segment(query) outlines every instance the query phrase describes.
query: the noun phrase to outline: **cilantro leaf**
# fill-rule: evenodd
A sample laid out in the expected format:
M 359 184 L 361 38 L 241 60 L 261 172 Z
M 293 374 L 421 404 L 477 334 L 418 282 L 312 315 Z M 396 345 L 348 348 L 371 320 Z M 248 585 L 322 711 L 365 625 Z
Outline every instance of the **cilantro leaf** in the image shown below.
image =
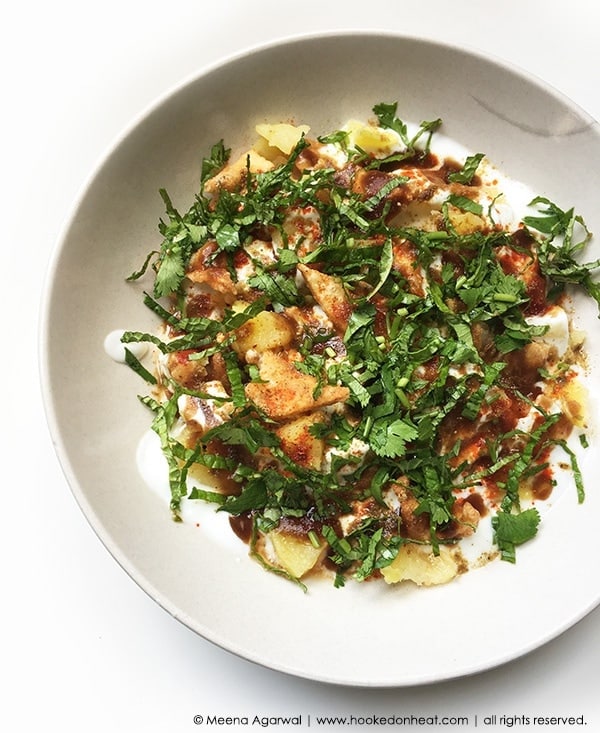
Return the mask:
M 418 437 L 418 431 L 416 427 L 410 423 L 402 419 L 394 419 L 380 418 L 374 422 L 369 435 L 369 443 L 373 451 L 379 456 L 389 458 L 398 458 L 405 455 L 407 443 Z
M 397 102 L 388 104 L 383 102 L 373 106 L 373 111 L 377 117 L 380 126 L 394 130 L 408 147 L 409 143 L 407 125 L 396 116 L 398 106 Z
M 220 250 L 223 251 L 233 252 L 239 247 L 240 243 L 239 230 L 231 224 L 224 224 L 215 232 L 215 239 Z
M 166 212 L 169 218 L 169 223 L 160 222 L 159 229 L 164 238 L 160 248 L 154 287 L 154 296 L 159 297 L 170 295 L 178 289 L 185 275 L 185 269 L 193 243 L 190 232 L 185 223 L 184 219 L 174 207 L 165 189 L 160 189 L 160 193 L 166 208 Z
M 168 295 L 177 290 L 185 275 L 185 260 L 184 251 L 181 245 L 174 243 L 165 242 L 162 249 L 155 281 L 154 286 L 154 293 L 156 297 L 162 297 Z
M 413 137 L 409 138 L 407 124 L 396 116 L 397 110 L 397 102 L 389 104 L 385 103 L 379 103 L 373 107 L 373 111 L 376 115 L 380 126 L 388 128 L 397 132 L 406 147 L 406 157 L 416 154 L 417 152 L 428 153 L 432 134 L 441 126 L 441 119 L 421 122 L 419 128 Z M 417 150 L 417 143 L 423 135 L 427 135 L 427 140 L 423 150 Z M 395 159 L 398 156 L 391 156 Z
M 209 157 L 203 159 L 201 166 L 201 183 L 203 184 L 224 166 L 229 159 L 231 150 L 224 147 L 223 139 L 212 146 Z
M 492 524 L 495 534 L 495 540 L 501 552 L 502 559 L 514 563 L 516 559 L 515 547 L 533 538 L 537 533 L 540 520 L 539 512 L 534 507 L 516 514 L 500 510 L 492 519 Z

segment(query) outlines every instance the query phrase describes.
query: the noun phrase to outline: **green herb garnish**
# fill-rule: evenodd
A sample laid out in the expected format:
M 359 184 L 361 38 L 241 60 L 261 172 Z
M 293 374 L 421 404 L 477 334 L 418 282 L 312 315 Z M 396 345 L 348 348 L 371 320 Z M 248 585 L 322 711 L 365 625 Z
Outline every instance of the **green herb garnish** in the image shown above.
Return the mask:
M 161 244 L 128 279 L 137 280 L 154 271 L 154 282 L 143 302 L 164 323 L 164 334 L 126 331 L 123 343 L 150 342 L 160 353 L 163 373 L 152 374 L 126 349 L 127 362 L 158 394 L 141 399 L 154 413 L 153 425 L 167 460 L 173 515 L 179 517 L 182 500 L 216 503 L 219 511 L 251 521 L 250 553 L 265 567 L 304 586 L 292 571 L 269 560 L 262 543 L 272 530 L 288 531 L 333 564 L 338 588 L 351 576 L 360 581 L 375 577 L 391 565 L 407 543 L 422 545 L 439 555 L 443 545 L 454 546 L 474 528 L 460 492 L 493 493 L 498 498 L 492 527 L 502 558 L 514 563 L 516 547 L 535 536 L 540 519 L 536 508 L 521 508 L 522 485 L 548 475 L 550 450 L 560 447 L 569 458 L 580 502 L 585 494 L 576 455 L 564 437 L 553 432 L 560 413 L 548 414 L 536 401 L 543 380 L 556 386 L 572 377 L 569 363 L 557 361 L 540 345 L 548 327 L 532 324 L 528 315 L 560 300 L 567 285 L 576 285 L 600 303 L 600 287 L 594 278 L 600 260 L 581 265 L 581 253 L 592 237 L 581 216 L 540 197 L 533 201 L 540 215 L 526 217 L 515 232 L 500 228 L 493 219 L 491 204 L 481 204 L 479 171 L 485 155 L 473 154 L 442 183 L 443 203 L 428 204 L 433 191 L 414 192 L 414 175 L 437 182 L 440 163 L 430 146 L 441 120 L 423 121 L 414 134 L 397 115 L 397 103 L 380 103 L 373 108 L 379 127 L 397 134 L 398 146 L 377 152 L 351 147 L 344 129 L 310 140 L 301 135 L 284 162 L 254 170 L 249 154 L 234 183 L 214 188 L 215 175 L 228 170 L 231 151 L 218 141 L 200 166 L 199 193 L 183 215 L 161 189 L 167 219 L 159 221 Z M 195 464 L 226 474 L 228 494 L 190 485 L 189 476 Z M 264 310 L 280 328 L 266 334 L 251 331 Z M 406 211 L 432 207 L 427 226 L 414 225 Z M 204 417 L 184 417 L 181 405 L 188 400 Z M 345 162 L 321 154 L 319 146 L 335 146 Z M 529 409 L 534 424 L 528 432 L 519 428 L 519 420 Z M 475 217 L 478 226 L 463 226 Z

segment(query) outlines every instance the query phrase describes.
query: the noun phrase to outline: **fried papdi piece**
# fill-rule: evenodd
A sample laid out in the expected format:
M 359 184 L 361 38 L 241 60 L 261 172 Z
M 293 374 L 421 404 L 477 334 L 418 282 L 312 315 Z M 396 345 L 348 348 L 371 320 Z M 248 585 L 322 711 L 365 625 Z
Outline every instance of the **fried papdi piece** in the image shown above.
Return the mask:
M 212 195 L 216 194 L 222 189 L 232 191 L 241 188 L 245 180 L 248 170 L 252 173 L 258 173 L 267 172 L 275 168 L 274 164 L 253 150 L 249 150 L 234 161 L 229 163 L 219 172 L 207 181 L 204 189 L 207 194 Z
M 294 419 L 282 425 L 275 431 L 281 441 L 281 449 L 298 465 L 316 470 L 321 470 L 325 448 L 323 439 L 315 437 L 309 430 L 316 424 L 324 422 L 325 418 L 321 412 L 314 412 Z
M 316 377 L 300 372 L 292 363 L 299 360 L 299 355 L 294 352 L 280 353 L 266 351 L 260 355 L 258 365 L 261 382 L 251 382 L 245 386 L 246 396 L 271 419 L 279 421 L 286 420 L 328 405 L 346 401 L 349 396 L 349 390 L 345 387 L 324 384 L 321 390 L 317 390 L 318 384 Z
M 332 322 L 338 333 L 343 334 L 347 327 L 350 316 L 352 312 L 352 308 L 341 280 L 333 276 L 326 274 L 302 264 L 298 264 L 298 270 L 302 275 L 312 295 Z

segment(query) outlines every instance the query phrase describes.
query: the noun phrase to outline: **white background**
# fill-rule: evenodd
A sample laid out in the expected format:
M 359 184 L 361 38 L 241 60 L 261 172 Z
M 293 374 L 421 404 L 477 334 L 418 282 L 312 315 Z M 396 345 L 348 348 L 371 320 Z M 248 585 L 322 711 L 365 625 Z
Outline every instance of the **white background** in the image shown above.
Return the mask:
M 2 251 L 0 266 L 3 326 L 0 554 L 1 562 L 0 731 L 36 731 L 136 733 L 178 733 L 203 729 L 193 725 L 193 714 L 272 715 L 367 714 L 478 715 L 479 729 L 506 730 L 507 725 L 484 725 L 484 717 L 494 715 L 585 715 L 589 730 L 600 730 L 599 671 L 600 609 L 554 641 L 518 661 L 468 679 L 404 690 L 349 690 L 296 679 L 258 667 L 209 644 L 168 616 L 127 577 L 94 535 L 75 502 L 61 472 L 44 419 L 37 364 L 37 318 L 47 261 L 80 188 L 119 133 L 158 96 L 202 67 L 243 47 L 287 35 L 317 30 L 358 28 L 395 30 L 481 49 L 543 77 L 600 120 L 600 90 L 597 54 L 600 6 L 595 0 L 571 0 L 567 3 L 538 0 L 396 2 L 389 0 L 279 2 L 264 0 L 77 2 L 16 2 L 4 13 L 0 54 L 2 85 L 0 184 Z M 456 619 L 452 633 L 468 633 L 468 624 Z

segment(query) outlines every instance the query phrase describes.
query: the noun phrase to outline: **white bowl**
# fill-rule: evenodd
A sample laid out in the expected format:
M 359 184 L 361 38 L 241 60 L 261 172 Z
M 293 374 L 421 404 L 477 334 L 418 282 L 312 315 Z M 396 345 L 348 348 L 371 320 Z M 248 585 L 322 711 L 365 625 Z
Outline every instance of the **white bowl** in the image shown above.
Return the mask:
M 327 582 L 311 584 L 308 594 L 265 571 L 247 557 L 245 545 L 231 545 L 193 526 L 171 522 L 167 507 L 141 480 L 136 464 L 136 448 L 149 425 L 150 415 L 135 397 L 143 387 L 137 375 L 107 358 L 102 345 L 106 334 L 117 328 L 144 330 L 154 325 L 139 295 L 149 283 L 127 284 L 124 278 L 139 266 L 147 252 L 160 242 L 156 224 L 165 211 L 157 189 L 165 186 L 179 210 L 186 210 L 198 188 L 200 160 L 220 138 L 240 153 L 253 140 L 255 123 L 293 119 L 311 125 L 313 132 L 331 132 L 351 117 L 368 118 L 375 103 L 398 101 L 398 116 L 413 122 L 443 117 L 443 133 L 474 152 L 484 152 L 507 174 L 567 208 L 574 204 L 594 230 L 599 230 L 600 138 L 598 126 L 588 115 L 552 88 L 516 69 L 478 53 L 415 38 L 369 33 L 348 33 L 291 39 L 242 53 L 198 74 L 157 102 L 120 139 L 87 184 L 54 255 L 48 278 L 41 342 L 43 386 L 51 431 L 72 492 L 101 540 L 127 572 L 159 604 L 194 631 L 230 651 L 268 667 L 311 679 L 350 685 L 379 686 L 412 685 L 474 673 L 510 660 L 554 638 L 600 602 L 600 579 L 593 563 L 600 494 L 589 480 L 587 502 L 579 507 L 572 492 L 562 492 L 538 537 L 521 550 L 516 566 L 497 561 L 448 585 L 430 589 L 351 583 L 340 591 Z M 589 329 L 598 329 L 595 305 L 577 301 L 578 321 Z M 589 339 L 593 394 L 598 394 L 599 340 Z M 584 474 L 592 475 L 597 436 L 592 435 L 593 446 L 583 466 Z

